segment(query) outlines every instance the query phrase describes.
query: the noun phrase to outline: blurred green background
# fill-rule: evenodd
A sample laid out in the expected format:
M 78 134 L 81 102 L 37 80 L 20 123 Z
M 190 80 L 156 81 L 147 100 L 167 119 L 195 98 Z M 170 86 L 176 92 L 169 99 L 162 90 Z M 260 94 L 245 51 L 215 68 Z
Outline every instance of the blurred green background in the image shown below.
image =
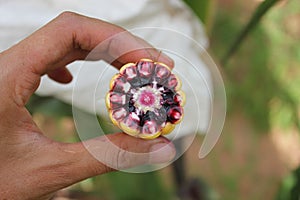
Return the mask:
M 271 199 L 284 200 L 299 199 L 300 189 L 300 140 L 299 136 L 300 124 L 299 118 L 300 86 L 300 5 L 299 0 L 280 1 L 276 0 L 250 0 L 246 1 L 232 0 L 184 0 L 205 25 L 210 42 L 209 52 L 218 64 L 224 78 L 228 101 L 228 111 L 224 129 L 220 139 L 214 149 L 206 158 L 199 160 L 197 156 L 202 138 L 199 135 L 185 155 L 186 173 L 189 180 L 200 179 L 197 189 L 201 188 L 203 194 L 202 199 L 242 200 Z M 129 174 L 121 172 L 116 172 L 89 179 L 60 192 L 57 196 L 63 196 L 67 199 L 84 199 L 89 200 L 98 199 L 153 200 L 178 199 L 176 186 L 171 166 L 159 171 L 145 174 Z M 35 96 L 31 100 L 28 107 L 34 115 L 34 119 L 45 133 L 59 140 L 70 142 L 78 141 L 72 119 L 72 115 L 70 106 L 50 97 L 39 97 Z

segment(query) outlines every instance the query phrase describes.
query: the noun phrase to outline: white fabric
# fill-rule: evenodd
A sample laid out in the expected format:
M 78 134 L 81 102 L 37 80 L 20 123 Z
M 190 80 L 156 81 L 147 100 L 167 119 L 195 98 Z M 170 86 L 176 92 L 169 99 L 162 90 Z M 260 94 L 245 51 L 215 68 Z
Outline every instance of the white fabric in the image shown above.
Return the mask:
M 55 17 L 60 13 L 66 10 L 101 19 L 117 24 L 125 28 L 130 29 L 141 27 L 161 27 L 176 30 L 192 38 L 205 47 L 207 46 L 207 39 L 199 22 L 189 9 L 179 0 L 103 0 L 18 0 L 2 0 L 0 3 L 0 51 L 5 50 L 31 33 Z M 188 55 L 192 63 L 198 67 L 205 81 L 201 80 L 194 71 L 186 67 L 186 63 L 171 54 L 169 55 L 175 60 L 175 69 L 178 69 L 182 77 L 187 79 L 196 86 L 198 92 L 196 97 L 199 101 L 201 113 L 194 112 L 194 115 L 186 116 L 180 132 L 181 136 L 195 131 L 193 127 L 196 118 L 200 118 L 200 122 L 198 131 L 205 132 L 208 126 L 210 118 L 210 99 L 206 84 L 210 84 L 210 78 L 208 70 L 199 57 L 199 51 L 193 47 L 193 43 L 187 40 L 183 41 L 176 39 L 176 35 L 167 35 L 160 31 L 154 31 L 150 29 L 147 31 L 134 31 L 140 36 L 154 45 L 169 49 L 179 49 L 184 55 Z M 106 65 L 103 61 L 95 63 L 86 63 L 83 65 L 90 65 L 88 71 L 82 70 L 79 75 L 87 77 L 83 81 L 77 82 L 76 90 L 81 92 L 80 98 L 74 99 L 73 104 L 78 107 L 90 112 L 94 112 L 94 106 L 90 102 L 93 97 L 94 90 L 90 90 L 98 80 Z M 81 61 L 70 64 L 69 68 L 75 78 L 73 82 L 67 85 L 58 84 L 47 77 L 43 77 L 39 88 L 36 94 L 45 95 L 52 95 L 68 103 L 72 103 L 72 94 L 81 63 Z M 108 90 L 108 83 L 112 76 L 106 76 L 100 81 L 107 84 L 101 84 L 101 90 L 103 94 Z M 106 109 L 102 102 L 96 105 L 97 113 L 107 117 Z M 189 88 L 183 85 L 183 89 L 188 99 L 193 93 Z M 106 73 L 113 74 L 117 72 L 112 66 Z M 186 110 L 194 110 L 193 105 L 187 103 Z

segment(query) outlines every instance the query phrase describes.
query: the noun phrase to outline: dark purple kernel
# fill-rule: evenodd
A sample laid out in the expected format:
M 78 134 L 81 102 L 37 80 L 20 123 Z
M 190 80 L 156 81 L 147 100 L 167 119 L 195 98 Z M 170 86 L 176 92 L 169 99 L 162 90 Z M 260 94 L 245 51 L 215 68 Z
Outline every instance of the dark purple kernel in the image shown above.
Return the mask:
M 139 115 L 140 121 L 140 125 L 141 127 L 144 126 L 145 121 L 150 120 L 150 114 L 149 116 L 150 112 L 150 111 L 145 112 L 147 113 L 142 113 Z
M 172 122 L 170 123 L 175 123 L 181 119 L 182 113 L 183 112 L 181 107 L 177 106 L 175 106 L 171 108 L 168 111 L 168 121 Z
M 155 119 L 153 120 L 157 121 L 157 124 L 161 124 L 165 122 L 167 118 L 167 113 L 165 108 L 163 107 L 160 108 L 160 109 L 153 112 L 150 112 L 149 114 L 151 119 Z
M 178 94 L 175 94 L 174 98 L 174 102 L 179 105 L 182 104 L 183 99 L 181 95 L 177 93 Z
M 140 80 L 139 84 L 142 85 L 149 85 L 150 82 L 151 84 L 151 79 L 149 78 L 140 78 Z
M 131 87 L 138 88 L 139 88 L 141 84 L 141 82 L 140 78 L 134 78 L 136 79 L 132 79 L 131 81 L 127 81 L 133 86 Z
M 130 102 L 129 100 L 128 110 L 130 113 L 133 112 L 135 112 L 136 109 L 132 100 Z
M 174 97 L 175 93 L 172 91 L 168 89 L 162 94 L 162 95 L 164 102 L 162 103 L 171 105 L 175 103 L 174 101 Z

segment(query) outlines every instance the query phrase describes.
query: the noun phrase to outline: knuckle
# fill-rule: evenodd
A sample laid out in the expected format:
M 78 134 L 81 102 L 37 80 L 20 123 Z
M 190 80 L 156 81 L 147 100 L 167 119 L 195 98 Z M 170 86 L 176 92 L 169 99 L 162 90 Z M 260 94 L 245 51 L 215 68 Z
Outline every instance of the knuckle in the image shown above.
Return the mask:
M 57 18 L 63 20 L 78 18 L 79 18 L 80 15 L 74 12 L 69 11 L 65 11 L 60 14 L 59 15 Z
M 74 12 L 69 11 L 65 11 L 63 12 L 57 16 L 57 18 L 53 21 L 57 21 L 56 22 L 55 24 L 59 27 L 66 29 L 71 29 L 71 30 L 76 28 L 76 25 L 80 24 L 82 20 L 83 17 L 80 15 Z

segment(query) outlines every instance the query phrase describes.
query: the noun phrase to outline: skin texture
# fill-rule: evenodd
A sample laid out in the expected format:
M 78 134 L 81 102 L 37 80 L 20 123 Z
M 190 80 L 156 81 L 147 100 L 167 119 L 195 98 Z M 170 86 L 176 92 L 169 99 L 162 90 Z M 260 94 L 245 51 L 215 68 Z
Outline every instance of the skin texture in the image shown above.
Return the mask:
M 85 146 L 81 143 L 70 144 L 60 143 L 45 137 L 33 121 L 31 116 L 24 106 L 39 84 L 41 76 L 46 74 L 54 80 L 65 84 L 72 80 L 72 76 L 65 66 L 76 60 L 85 59 L 89 52 L 102 41 L 107 40 L 107 45 L 102 46 L 90 59 L 110 61 L 114 59 L 113 65 L 118 68 L 129 62 L 135 62 L 143 58 L 154 58 L 172 67 L 174 62 L 156 50 L 144 41 L 127 32 L 125 32 L 124 37 L 114 40 L 108 39 L 112 36 L 125 30 L 117 26 L 98 20 L 81 16 L 75 13 L 65 12 L 21 42 L 0 54 L 0 145 L 0 200 L 49 199 L 54 192 L 89 177 L 109 172 L 114 170 L 126 168 L 148 163 L 158 163 L 171 161 L 175 155 L 175 150 L 173 144 L 165 138 L 161 137 L 154 140 L 144 140 L 132 137 L 122 133 L 112 134 L 107 137 L 99 137 L 85 142 Z M 123 55 L 115 60 L 115 56 L 133 47 L 148 48 L 134 51 Z M 103 162 L 98 161 L 88 152 L 87 148 L 95 153 Z M 147 153 L 142 156 L 136 157 L 127 152 Z M 121 148 L 111 148 L 110 141 Z M 109 167 L 103 163 L 108 163 Z

